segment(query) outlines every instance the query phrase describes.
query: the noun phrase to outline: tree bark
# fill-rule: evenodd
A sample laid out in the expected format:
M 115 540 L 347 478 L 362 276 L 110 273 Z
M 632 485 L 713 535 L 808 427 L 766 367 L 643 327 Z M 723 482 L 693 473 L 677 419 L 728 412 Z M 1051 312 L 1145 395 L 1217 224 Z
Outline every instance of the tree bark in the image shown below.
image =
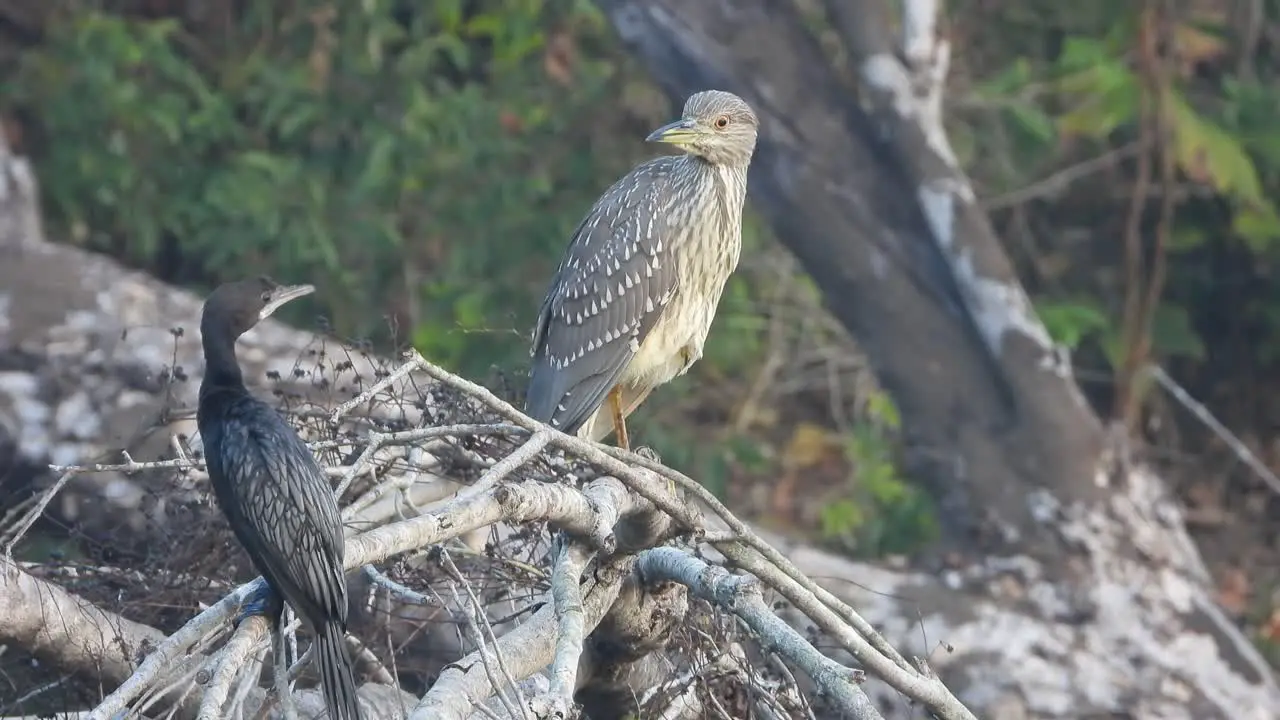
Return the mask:
M 948 527 L 940 549 L 968 559 L 931 589 L 871 586 L 876 590 L 943 601 L 924 611 L 929 639 L 955 647 L 951 658 L 932 657 L 959 696 L 984 717 L 1082 717 L 1123 711 L 1142 718 L 1271 718 L 1280 706 L 1274 673 L 1214 603 L 1208 575 L 1184 526 L 1181 510 L 1153 469 L 1132 461 L 1122 439 L 1108 433 L 1076 387 L 1067 357 L 1049 341 L 948 144 L 941 122 L 941 95 L 950 47 L 936 35 L 937 1 L 905 0 L 902 44 L 891 44 L 887 0 L 829 2 L 831 19 L 854 62 L 853 73 L 835 66 L 823 52 L 795 4 L 761 0 L 597 0 L 619 34 L 676 103 L 697 90 L 720 87 L 743 96 L 760 116 L 761 136 L 749 181 L 750 201 L 823 290 L 827 305 L 856 339 L 902 412 L 910 474 L 933 489 Z M 1012 388 L 1014 413 L 1001 404 L 1000 381 Z M 998 630 L 1023 623 L 1028 634 Z

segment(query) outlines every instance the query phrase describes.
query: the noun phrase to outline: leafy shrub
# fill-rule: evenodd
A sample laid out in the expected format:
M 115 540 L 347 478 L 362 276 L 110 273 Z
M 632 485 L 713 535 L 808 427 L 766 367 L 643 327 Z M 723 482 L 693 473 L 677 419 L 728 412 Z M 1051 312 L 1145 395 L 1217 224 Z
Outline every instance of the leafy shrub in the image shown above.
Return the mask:
M 79 12 L 55 18 L 37 52 L 30 53 L 2 99 L 38 118 L 39 158 L 51 220 L 77 243 L 114 254 L 169 279 L 206 286 L 251 272 L 316 283 L 320 308 L 339 332 L 362 337 L 411 339 L 436 359 L 475 370 L 516 360 L 541 291 L 571 228 L 610 174 L 620 171 L 640 149 L 593 153 L 612 139 L 593 132 L 596 124 L 626 121 L 622 111 L 600 118 L 607 83 L 619 81 L 609 58 L 576 58 L 571 50 L 603 33 L 602 21 L 584 3 L 529 0 L 417 3 L 369 0 L 337 11 L 332 3 L 249 4 L 229 27 L 217 28 L 180 18 L 149 20 L 105 12 Z

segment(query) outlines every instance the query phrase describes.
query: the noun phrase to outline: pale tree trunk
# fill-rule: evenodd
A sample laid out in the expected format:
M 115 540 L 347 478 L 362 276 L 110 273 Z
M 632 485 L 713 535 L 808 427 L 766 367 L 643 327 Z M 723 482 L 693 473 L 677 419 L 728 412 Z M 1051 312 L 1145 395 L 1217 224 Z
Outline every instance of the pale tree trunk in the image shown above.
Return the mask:
M 898 42 L 889 31 L 887 0 L 829 1 L 829 14 L 855 64 L 859 90 L 825 57 L 794 4 L 767 0 L 598 0 L 618 33 L 676 103 L 698 89 L 721 88 L 741 94 L 760 115 L 761 139 L 748 184 L 751 202 L 820 286 L 831 310 L 857 340 L 901 410 L 908 443 L 908 472 L 934 490 L 947 525 L 946 552 L 965 558 L 931 588 L 870 587 L 921 600 L 925 632 L 911 632 L 906 601 L 890 613 L 901 626 L 891 639 L 930 657 L 945 679 L 982 718 L 1080 718 L 1120 712 L 1139 718 L 1273 718 L 1280 712 L 1280 695 L 1273 672 L 1213 601 L 1210 579 L 1183 523 L 1182 510 L 1152 468 L 1134 461 L 1083 400 L 1064 354 L 1052 347 L 950 148 L 942 123 L 942 94 L 951 48 L 936 34 L 937 0 L 906 0 Z M 1001 382 L 1013 391 L 1016 409 L 1010 414 L 1002 401 Z

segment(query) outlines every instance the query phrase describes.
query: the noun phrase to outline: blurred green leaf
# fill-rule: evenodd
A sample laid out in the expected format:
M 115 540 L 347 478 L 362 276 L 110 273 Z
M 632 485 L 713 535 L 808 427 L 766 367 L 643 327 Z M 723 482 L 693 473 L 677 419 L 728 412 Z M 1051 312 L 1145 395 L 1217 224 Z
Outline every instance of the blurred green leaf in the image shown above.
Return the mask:
M 993 99 L 1003 99 L 1007 96 L 1015 94 L 1026 87 L 1033 80 L 1033 72 L 1030 62 L 1025 58 L 1017 58 L 1006 66 L 1004 70 L 990 78 L 982 81 L 976 85 L 975 90 L 978 94 Z
M 1062 79 L 1059 84 L 1064 93 L 1075 97 L 1076 103 L 1072 109 L 1057 118 L 1057 129 L 1059 133 L 1070 136 L 1075 135 L 1094 138 L 1105 138 L 1121 126 L 1135 121 L 1138 115 L 1140 94 L 1135 79 L 1127 69 L 1117 64 L 1112 64 L 1079 71 Z
M 1256 207 L 1245 207 L 1238 210 L 1233 217 L 1232 230 L 1244 239 L 1254 252 L 1262 253 L 1275 245 L 1276 240 L 1280 238 L 1280 217 L 1273 206 L 1269 204 Z
M 1029 104 L 1015 103 L 1006 107 L 1018 128 L 1034 139 L 1046 143 L 1053 142 L 1057 137 L 1057 128 L 1053 119 L 1042 110 Z
M 1152 350 L 1159 355 L 1188 357 L 1197 360 L 1205 360 L 1205 347 L 1202 340 L 1191 324 L 1190 316 L 1185 308 L 1166 303 L 1157 308 L 1152 321 Z
M 1079 300 L 1071 301 L 1042 299 L 1035 302 L 1036 312 L 1054 342 L 1075 350 L 1082 340 L 1110 326 L 1110 320 L 1100 307 L 1088 300 Z
M 1192 178 L 1208 184 L 1220 192 L 1251 204 L 1266 204 L 1254 165 L 1237 140 L 1209 120 L 1198 114 L 1178 94 L 1169 94 L 1168 109 L 1174 135 L 1175 157 L 1180 168 Z
M 1185 224 L 1177 225 L 1171 229 L 1167 246 L 1169 252 L 1186 252 L 1203 247 L 1207 240 L 1207 235 L 1203 228 Z
M 900 430 L 901 422 L 899 411 L 891 396 L 885 391 L 875 391 L 870 393 L 867 399 L 867 413 L 868 417 L 880 423 L 890 431 Z
M 865 516 L 861 507 L 851 499 L 838 499 L 832 502 L 824 504 L 820 510 L 821 530 L 823 535 L 830 538 L 852 535 L 865 523 Z

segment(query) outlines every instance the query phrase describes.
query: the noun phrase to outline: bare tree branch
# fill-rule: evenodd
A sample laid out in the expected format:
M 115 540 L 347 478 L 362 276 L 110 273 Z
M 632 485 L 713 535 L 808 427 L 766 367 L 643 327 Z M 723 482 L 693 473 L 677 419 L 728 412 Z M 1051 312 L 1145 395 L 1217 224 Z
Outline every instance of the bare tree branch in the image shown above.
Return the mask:
M 198 720 L 216 720 L 225 716 L 223 708 L 227 701 L 234 680 L 248 662 L 259 642 L 270 633 L 270 622 L 263 615 L 254 615 L 247 618 L 236 628 L 229 641 L 218 654 L 214 662 L 213 677 L 205 689 L 200 705 Z M 287 678 L 282 678 L 284 688 L 288 689 Z
M 821 654 L 810 643 L 775 614 L 764 601 L 759 581 L 749 576 L 736 576 L 675 548 L 658 548 L 641 553 L 637 563 L 637 571 L 650 580 L 671 580 L 686 586 L 697 595 L 742 618 L 769 645 L 768 650 L 777 652 L 800 668 L 816 682 L 822 692 L 837 699 L 838 705 L 847 716 L 859 720 L 881 720 L 882 716 L 858 686 L 865 679 L 862 672 L 842 666 Z M 934 709 L 939 718 L 977 719 L 957 702 L 950 707 Z
M 0 618 L 0 640 L 14 643 L 58 666 L 116 683 L 122 682 L 134 672 L 139 657 L 164 640 L 164 635 L 155 629 L 102 610 L 55 585 L 31 576 L 6 557 L 0 557 Z
M 468 717 L 473 706 L 483 703 L 494 690 L 484 667 L 484 656 L 482 648 L 449 667 L 411 713 L 410 720 L 461 720 Z M 556 621 L 554 605 L 546 604 L 526 622 L 502 637 L 495 652 L 504 656 L 514 676 L 520 678 L 528 677 L 553 661 Z M 611 579 L 594 583 L 583 595 L 583 620 L 585 628 L 594 628 L 613 603 L 621 586 L 623 577 L 616 574 Z
M 580 585 L 582 573 L 591 556 L 587 549 L 560 534 L 552 578 L 551 592 L 559 625 L 551 674 L 551 711 L 557 717 L 568 717 L 575 704 L 573 697 L 577 689 L 577 672 L 585 641 L 586 633 L 582 594 Z

